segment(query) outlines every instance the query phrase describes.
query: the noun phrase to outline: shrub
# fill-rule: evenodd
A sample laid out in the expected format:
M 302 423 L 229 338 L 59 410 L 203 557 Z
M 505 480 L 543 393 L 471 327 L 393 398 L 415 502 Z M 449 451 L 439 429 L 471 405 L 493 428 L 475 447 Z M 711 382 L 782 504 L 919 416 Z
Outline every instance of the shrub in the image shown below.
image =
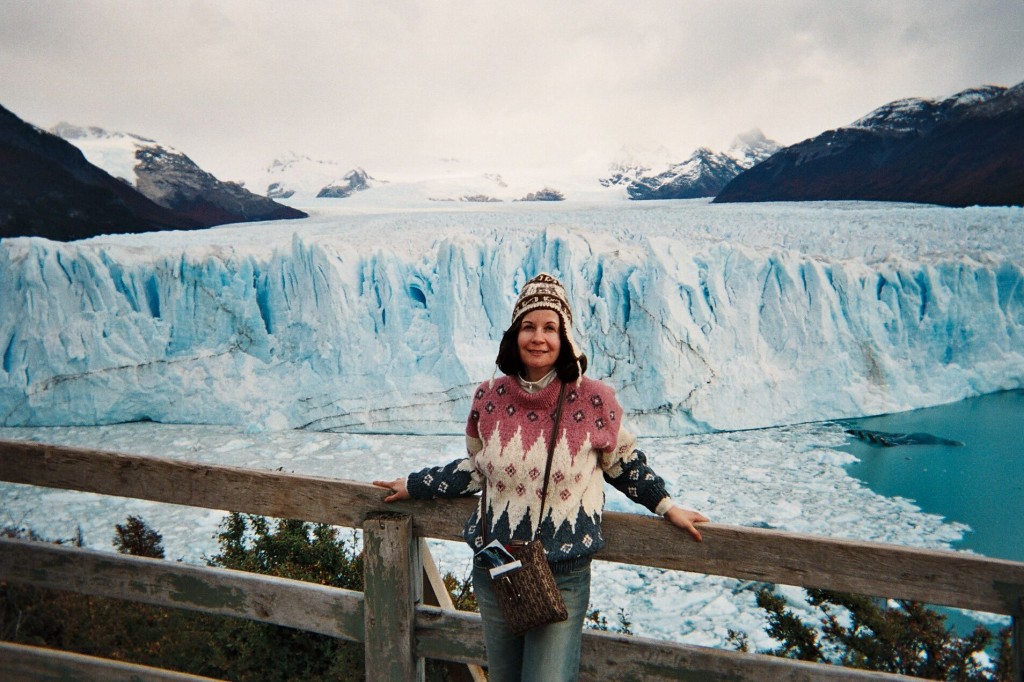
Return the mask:
M 963 639 L 947 628 L 945 616 L 916 602 L 901 600 L 892 605 L 873 598 L 825 590 L 807 589 L 808 602 L 821 613 L 818 626 L 806 623 L 786 606 L 786 600 L 767 586 L 758 591 L 756 604 L 768 614 L 767 634 L 781 643 L 777 648 L 759 653 L 876 671 L 962 682 L 1003 682 L 1011 679 L 1010 628 L 1002 630 L 997 639 L 995 660 L 986 665 L 982 654 L 993 641 L 993 634 L 981 625 Z M 749 649 L 747 637 L 730 630 L 730 638 L 736 647 L 744 651 Z
M 119 553 L 130 555 L 154 558 L 164 558 L 165 554 L 162 544 L 162 535 L 154 530 L 149 528 L 141 517 L 129 515 L 124 525 L 120 524 L 115 524 L 115 535 L 113 544 Z

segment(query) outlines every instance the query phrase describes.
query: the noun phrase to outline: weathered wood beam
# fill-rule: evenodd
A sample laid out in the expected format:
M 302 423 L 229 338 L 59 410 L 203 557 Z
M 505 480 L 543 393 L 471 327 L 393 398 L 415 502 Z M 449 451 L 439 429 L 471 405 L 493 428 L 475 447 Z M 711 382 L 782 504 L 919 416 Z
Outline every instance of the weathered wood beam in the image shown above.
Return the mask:
M 420 537 L 419 542 L 420 557 L 423 567 L 423 600 L 426 605 L 437 606 L 445 610 L 456 611 L 454 604 L 438 568 L 432 557 L 427 540 Z M 448 675 L 453 682 L 486 682 L 486 674 L 481 666 L 470 663 L 464 664 L 449 661 L 446 666 Z M 417 640 L 421 634 L 417 629 Z M 417 617 L 417 628 L 419 623 L 419 617 Z
M 425 662 L 416 652 L 416 607 L 422 600 L 422 567 L 419 556 L 419 545 L 413 533 L 411 516 L 394 513 L 377 513 L 369 515 L 363 525 L 364 564 L 365 664 L 367 682 L 412 682 L 425 680 Z
M 385 491 L 364 483 L 256 469 L 206 464 L 45 444 L 0 440 L 0 480 L 54 488 L 67 489 L 219 510 L 226 510 L 359 528 L 368 514 L 379 512 L 400 512 L 414 515 L 415 535 L 461 541 L 461 528 L 472 504 L 470 500 L 409 501 L 391 504 L 384 504 Z
M 198 566 L 156 559 L 128 556 L 39 542 L 0 538 L 0 578 L 8 581 L 162 606 L 237 617 L 305 630 L 351 641 L 363 641 L 363 593 L 294 580 L 227 569 Z
M 792 660 L 765 655 L 744 653 L 599 632 L 587 632 L 584 636 L 580 676 L 582 682 L 611 682 L 641 680 L 675 680 L 687 682 L 852 682 L 920 682 L 918 678 Z
M 766 680 L 790 682 L 886 682 L 910 681 L 914 678 L 738 652 L 617 634 L 586 630 L 583 637 L 581 665 L 581 680 L 588 682 L 687 680 L 695 682 L 762 682 Z M 484 663 L 485 653 L 480 615 L 445 610 L 434 607 L 419 607 L 417 615 L 418 652 L 423 657 Z
M 0 642 L 0 667 L 5 682 L 11 682 L 51 680 L 65 682 L 211 682 L 212 678 L 198 676 L 52 649 Z
M 604 525 L 607 544 L 597 558 L 779 584 L 819 588 L 1011 615 L 1024 594 L 1024 563 L 989 558 L 949 551 L 931 550 L 742 527 L 708 524 L 701 526 L 704 542 L 696 543 L 673 526 L 656 517 L 606 513 Z

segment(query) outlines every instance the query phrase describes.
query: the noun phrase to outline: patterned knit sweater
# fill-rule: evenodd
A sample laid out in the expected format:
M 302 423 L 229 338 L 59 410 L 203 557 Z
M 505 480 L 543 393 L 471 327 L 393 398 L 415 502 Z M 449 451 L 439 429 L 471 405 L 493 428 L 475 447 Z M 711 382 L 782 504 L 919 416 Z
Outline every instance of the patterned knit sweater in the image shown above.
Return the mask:
M 662 479 L 651 470 L 643 453 L 635 449 L 636 439 L 622 424 L 622 411 L 610 386 L 585 378 L 580 383 L 568 383 L 552 461 L 547 499 L 537 536 L 543 543 L 548 559 L 555 569 L 584 562 L 605 545 L 601 529 L 605 479 L 634 501 L 661 515 L 672 505 Z M 534 537 L 541 504 L 545 465 L 561 383 L 558 379 L 536 394 L 526 393 L 514 377 L 504 377 L 478 386 L 466 428 L 468 457 L 441 466 L 428 468 L 408 476 L 407 487 L 412 498 L 425 499 L 469 495 L 480 491 L 486 481 L 488 541 L 528 540 Z M 475 551 L 483 545 L 479 505 L 464 527 L 463 537 Z

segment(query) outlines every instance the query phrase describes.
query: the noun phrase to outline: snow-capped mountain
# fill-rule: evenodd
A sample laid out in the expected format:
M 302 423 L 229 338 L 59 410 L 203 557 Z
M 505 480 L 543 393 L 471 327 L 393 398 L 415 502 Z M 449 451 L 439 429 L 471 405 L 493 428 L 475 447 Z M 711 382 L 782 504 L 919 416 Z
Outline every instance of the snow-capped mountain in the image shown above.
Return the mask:
M 727 152 L 717 154 L 702 148 L 684 163 L 672 163 L 673 155 L 664 147 L 622 147 L 609 164 L 602 169 L 587 162 L 570 162 L 563 168 L 512 168 L 496 169 L 453 158 L 437 159 L 435 164 L 421 164 L 415 172 L 398 172 L 387 175 L 385 181 L 363 169 L 292 152 L 275 160 L 245 184 L 294 205 L 313 207 L 321 199 L 343 199 L 376 205 L 422 204 L 426 202 L 491 203 L 545 200 L 594 201 L 618 201 L 631 198 L 687 198 L 712 196 L 738 173 L 768 156 L 780 147 L 756 129 L 738 137 Z
M 735 138 L 726 155 L 736 160 L 744 170 L 748 169 L 766 159 L 782 148 L 780 144 L 766 137 L 761 130 L 755 128 L 739 135 Z
M 187 155 L 169 146 L 135 134 L 104 130 L 98 127 L 81 127 L 66 123 L 61 123 L 50 130 L 79 148 L 90 162 L 130 185 L 157 204 L 192 217 L 205 226 L 242 222 L 306 217 L 305 213 L 252 193 L 237 183 L 221 181 L 194 163 Z
M 244 183 L 253 190 L 274 199 L 307 199 L 317 197 L 321 190 L 345 175 L 348 170 L 336 161 L 315 158 L 294 152 L 290 152 L 274 160 Z
M 843 128 L 830 131 L 791 146 L 735 178 L 716 198 L 716 202 L 834 200 L 900 201 L 958 206 L 983 205 L 1024 205 L 1024 82 L 1012 88 L 989 86 L 969 89 L 943 99 L 902 99 L 886 104 Z
M 317 194 L 317 198 L 346 198 L 357 192 L 366 190 L 380 183 L 376 179 L 370 176 L 360 167 L 347 172 L 341 179 L 333 181 L 322 188 Z
M 878 133 L 890 133 L 894 135 L 913 135 L 928 132 L 940 123 L 960 113 L 966 108 L 988 101 L 1004 92 L 1005 88 L 994 86 L 984 86 L 965 90 L 952 96 L 939 100 L 916 98 L 907 98 L 894 101 L 880 107 L 854 122 L 847 127 L 869 130 Z
M 605 189 L 597 181 L 594 169 L 573 167 L 558 170 L 510 168 L 500 171 L 485 165 L 477 165 L 454 158 L 436 159 L 431 163 L 418 162 L 415 170 L 397 170 L 382 176 L 359 167 L 344 166 L 334 161 L 321 160 L 307 155 L 291 153 L 275 160 L 247 182 L 247 186 L 267 188 L 268 194 L 295 206 L 313 208 L 323 205 L 323 200 L 340 199 L 369 208 L 434 205 L 447 203 L 476 204 L 546 200 L 604 200 L 625 198 L 621 188 Z
M 79 149 L 59 137 L 30 124 L 0 106 L 0 239 L 19 236 L 36 236 L 61 241 L 77 240 L 101 234 L 193 229 L 202 226 L 191 217 L 156 204 L 132 187 L 87 161 Z
M 675 157 L 665 146 L 659 146 L 655 148 L 642 148 L 623 146 L 618 152 L 608 166 L 609 176 L 600 178 L 599 183 L 605 187 L 620 186 L 624 187 L 648 175 L 653 171 L 670 167 Z
M 602 184 L 625 184 L 629 197 L 636 200 L 657 199 L 688 199 L 715 196 L 733 178 L 771 155 L 781 147 L 758 130 L 752 130 L 737 137 L 727 152 L 716 152 L 704 147 L 698 149 L 684 162 L 669 165 L 668 169 L 655 175 L 649 175 L 650 169 L 637 165 L 624 168 L 616 165 L 612 166 L 612 177 L 601 180 Z

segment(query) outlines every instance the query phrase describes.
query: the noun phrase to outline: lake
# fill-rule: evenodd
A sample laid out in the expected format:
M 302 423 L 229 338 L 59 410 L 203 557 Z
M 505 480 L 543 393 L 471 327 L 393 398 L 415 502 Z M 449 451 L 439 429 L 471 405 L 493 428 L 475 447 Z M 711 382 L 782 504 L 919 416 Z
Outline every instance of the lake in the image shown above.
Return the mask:
M 894 434 L 927 434 L 963 444 L 918 444 L 884 447 L 855 438 L 840 448 L 856 456 L 860 460 L 847 466 L 847 471 L 881 495 L 909 499 L 922 510 L 971 527 L 962 540 L 951 543 L 954 548 L 968 550 L 990 557 L 1024 562 L 1024 422 L 1024 390 L 1014 390 L 972 398 L 954 403 L 900 413 L 843 421 L 847 428 Z M 964 635 L 981 621 L 959 611 L 942 609 L 958 632 Z
M 954 546 L 992 557 L 1024 562 L 1024 390 L 1015 390 L 977 397 L 954 403 L 907 412 L 843 421 L 849 428 L 901 434 L 924 433 L 959 442 L 963 445 L 919 444 L 883 447 L 855 439 L 842 449 L 855 455 L 860 461 L 847 466 L 847 470 L 879 494 L 910 499 L 921 509 L 970 526 L 971 530 Z

